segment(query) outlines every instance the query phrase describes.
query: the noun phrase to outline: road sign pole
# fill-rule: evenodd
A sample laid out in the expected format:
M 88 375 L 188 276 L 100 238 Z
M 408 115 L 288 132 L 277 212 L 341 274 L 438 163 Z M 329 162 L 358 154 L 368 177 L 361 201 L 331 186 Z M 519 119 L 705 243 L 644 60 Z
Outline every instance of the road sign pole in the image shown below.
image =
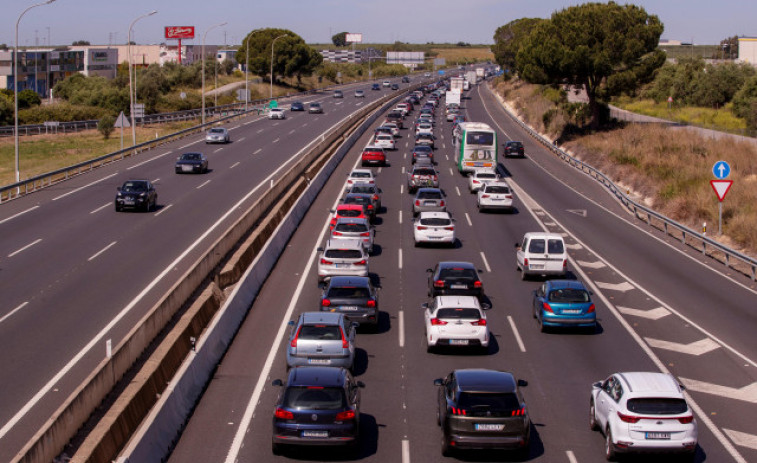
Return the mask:
M 719 204 L 719 220 L 718 235 L 722 235 L 722 201 L 719 201 L 718 206 Z

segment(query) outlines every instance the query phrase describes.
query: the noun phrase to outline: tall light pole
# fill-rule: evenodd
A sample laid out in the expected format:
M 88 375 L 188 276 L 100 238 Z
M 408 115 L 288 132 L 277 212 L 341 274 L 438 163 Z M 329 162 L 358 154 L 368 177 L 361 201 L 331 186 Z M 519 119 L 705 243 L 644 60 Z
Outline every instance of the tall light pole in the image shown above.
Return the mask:
M 277 40 L 284 37 L 288 35 L 289 34 L 283 34 L 273 39 L 271 47 L 272 50 L 271 55 L 271 65 L 270 86 L 270 98 L 272 101 L 273 97 L 273 72 L 274 50 L 274 45 Z
M 249 94 L 248 80 L 249 58 L 249 44 L 250 38 L 253 34 L 262 30 L 263 29 L 258 29 L 253 31 L 247 36 L 246 51 L 245 74 L 245 93 L 246 91 L 245 100 L 245 112 L 249 111 L 248 110 Z
M 142 15 L 132 21 L 129 27 L 127 36 L 127 51 L 129 62 L 129 81 L 130 103 L 130 114 L 133 142 L 133 146 L 136 145 L 136 128 L 134 112 L 135 98 L 134 94 L 136 89 L 132 79 L 132 64 L 131 41 L 131 32 L 136 22 L 146 17 L 156 14 L 158 10 L 154 10 L 150 12 Z M 133 73 L 135 74 L 134 78 L 136 79 L 136 71 Z
M 49 4 L 56 0 L 48 0 L 46 1 L 32 5 L 25 9 L 19 16 L 16 22 L 15 27 L 14 58 L 13 72 L 14 86 L 14 134 L 15 156 L 15 171 L 16 183 L 20 182 L 19 153 L 18 113 L 18 85 L 19 81 L 18 58 L 18 31 L 21 18 L 30 10 L 37 7 Z M 35 89 L 36 87 L 36 74 L 35 76 Z
M 202 107 L 201 124 L 205 125 L 205 60 L 205 42 L 207 34 L 213 29 L 227 24 L 227 21 L 222 23 L 216 24 L 209 27 L 205 32 L 203 36 L 202 43 L 201 51 L 202 57 L 202 91 L 201 89 L 202 97 Z

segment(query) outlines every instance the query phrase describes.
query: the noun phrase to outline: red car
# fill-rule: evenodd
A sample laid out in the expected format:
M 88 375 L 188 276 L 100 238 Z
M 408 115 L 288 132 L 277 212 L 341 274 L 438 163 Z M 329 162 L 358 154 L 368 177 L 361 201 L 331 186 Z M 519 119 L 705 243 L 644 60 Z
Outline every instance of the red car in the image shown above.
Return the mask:
M 369 146 L 364 148 L 361 159 L 362 165 L 364 166 L 372 164 L 386 165 L 386 156 L 383 148 L 379 146 Z
M 361 218 L 370 219 L 365 213 L 365 206 L 358 204 L 339 204 L 336 210 L 331 212 L 335 213 L 334 214 L 330 222 L 330 230 L 333 230 L 334 227 L 338 218 L 344 218 L 342 217 L 353 218 Z

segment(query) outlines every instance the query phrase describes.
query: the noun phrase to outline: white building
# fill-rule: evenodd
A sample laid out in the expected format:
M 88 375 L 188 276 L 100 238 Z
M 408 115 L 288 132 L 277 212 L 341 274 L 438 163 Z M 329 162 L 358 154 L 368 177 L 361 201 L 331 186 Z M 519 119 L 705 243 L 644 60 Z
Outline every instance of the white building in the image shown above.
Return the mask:
M 739 62 L 744 62 L 752 64 L 753 66 L 757 66 L 757 37 L 738 37 L 738 50 L 739 54 L 738 59 Z

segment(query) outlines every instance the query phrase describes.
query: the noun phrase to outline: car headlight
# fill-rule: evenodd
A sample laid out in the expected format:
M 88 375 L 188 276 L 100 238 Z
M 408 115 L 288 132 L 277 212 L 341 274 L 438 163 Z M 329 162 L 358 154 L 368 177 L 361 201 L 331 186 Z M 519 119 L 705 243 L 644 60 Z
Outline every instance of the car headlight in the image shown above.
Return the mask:
M 140 193 L 139 196 L 141 198 L 142 198 L 146 197 L 146 193 L 142 192 L 144 193 Z

